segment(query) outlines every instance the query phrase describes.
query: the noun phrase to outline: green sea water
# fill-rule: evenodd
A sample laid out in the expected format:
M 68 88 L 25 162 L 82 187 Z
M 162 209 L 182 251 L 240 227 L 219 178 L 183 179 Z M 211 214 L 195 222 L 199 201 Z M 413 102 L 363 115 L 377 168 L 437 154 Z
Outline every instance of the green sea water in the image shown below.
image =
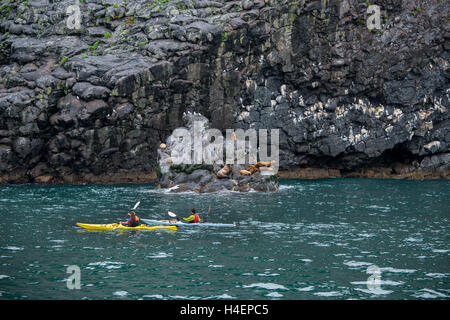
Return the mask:
M 409 181 L 365 179 L 327 179 L 323 180 L 283 180 L 279 191 L 272 194 L 223 192 L 211 194 L 180 193 L 172 194 L 156 189 L 153 185 L 81 186 L 44 186 L 34 185 L 0 186 L 0 299 L 448 299 L 450 295 L 450 181 Z M 124 221 L 127 213 L 137 201 L 142 201 L 136 213 L 143 218 L 166 218 L 169 210 L 186 217 L 193 206 L 203 214 L 211 206 L 209 222 L 237 222 L 235 228 L 180 228 L 176 231 L 126 231 L 90 232 L 76 226 L 76 222 L 101 223 Z M 74 265 L 80 268 L 80 289 L 69 289 L 67 268 Z

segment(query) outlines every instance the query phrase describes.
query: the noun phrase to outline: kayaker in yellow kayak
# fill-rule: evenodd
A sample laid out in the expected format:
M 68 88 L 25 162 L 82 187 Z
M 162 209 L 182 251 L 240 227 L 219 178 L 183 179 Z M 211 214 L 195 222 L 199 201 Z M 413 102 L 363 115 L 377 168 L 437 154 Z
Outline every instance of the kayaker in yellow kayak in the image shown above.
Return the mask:
M 140 225 L 139 218 L 136 214 L 135 211 L 131 211 L 131 212 L 127 215 L 131 217 L 125 222 L 118 222 L 122 225 L 130 227 L 136 227 Z
M 197 223 L 201 222 L 201 220 L 199 216 L 194 207 L 191 211 L 191 215 L 187 218 L 183 218 L 184 222 L 193 223 Z

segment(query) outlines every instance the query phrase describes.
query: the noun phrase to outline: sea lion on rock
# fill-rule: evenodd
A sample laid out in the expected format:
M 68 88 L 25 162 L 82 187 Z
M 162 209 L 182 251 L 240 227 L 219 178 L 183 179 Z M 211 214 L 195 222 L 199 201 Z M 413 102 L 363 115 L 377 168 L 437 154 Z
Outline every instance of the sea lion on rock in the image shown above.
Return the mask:
M 246 176 L 250 176 L 252 173 L 246 170 L 240 170 L 240 174 Z
M 256 163 L 256 167 L 260 168 L 261 167 L 269 167 L 274 163 L 277 161 L 273 160 L 269 161 L 271 162 L 261 162 L 261 161 Z
M 229 164 L 226 164 L 223 168 L 216 173 L 217 178 L 227 178 L 229 173 L 231 169 Z
M 247 169 L 246 171 L 250 172 L 250 174 L 252 174 L 260 170 L 259 169 L 258 167 L 254 165 L 250 165 Z
M 159 145 L 160 149 L 164 149 L 163 150 L 167 148 L 167 145 L 163 143 L 161 145 L 160 143 L 160 147 Z

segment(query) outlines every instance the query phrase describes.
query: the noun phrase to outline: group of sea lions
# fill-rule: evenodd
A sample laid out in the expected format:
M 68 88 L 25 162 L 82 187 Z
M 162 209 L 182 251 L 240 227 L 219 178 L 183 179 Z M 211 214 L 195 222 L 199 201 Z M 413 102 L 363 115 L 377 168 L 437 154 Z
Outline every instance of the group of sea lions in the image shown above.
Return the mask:
M 239 173 L 244 176 L 249 176 L 255 173 L 256 172 L 260 171 L 260 168 L 267 168 L 271 167 L 274 162 L 275 164 L 275 160 L 274 160 L 266 162 L 260 161 L 255 164 L 251 164 L 246 170 L 240 170 Z M 219 170 L 216 174 L 217 178 L 221 179 L 224 178 L 228 178 L 231 170 L 231 168 L 230 164 L 226 164 L 224 167 Z M 165 150 L 167 147 L 167 145 L 163 143 L 158 147 L 162 150 Z M 171 165 L 172 161 L 170 160 L 169 160 Z
M 260 161 L 255 164 L 251 164 L 246 170 L 240 170 L 239 172 L 240 174 L 245 176 L 249 176 L 260 170 L 260 168 L 269 168 L 276 161 L 274 160 L 268 162 L 264 162 Z M 231 169 L 230 165 L 226 164 L 225 166 L 216 173 L 217 178 L 227 178 Z

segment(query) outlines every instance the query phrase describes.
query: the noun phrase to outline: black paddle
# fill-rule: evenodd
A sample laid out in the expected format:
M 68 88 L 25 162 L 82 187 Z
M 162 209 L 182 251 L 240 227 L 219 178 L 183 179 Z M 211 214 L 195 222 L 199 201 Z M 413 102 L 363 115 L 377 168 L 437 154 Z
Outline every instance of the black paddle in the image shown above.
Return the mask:
M 207 219 L 209 215 L 211 208 L 211 206 L 209 206 L 208 212 L 204 218 L 204 222 L 207 222 Z

